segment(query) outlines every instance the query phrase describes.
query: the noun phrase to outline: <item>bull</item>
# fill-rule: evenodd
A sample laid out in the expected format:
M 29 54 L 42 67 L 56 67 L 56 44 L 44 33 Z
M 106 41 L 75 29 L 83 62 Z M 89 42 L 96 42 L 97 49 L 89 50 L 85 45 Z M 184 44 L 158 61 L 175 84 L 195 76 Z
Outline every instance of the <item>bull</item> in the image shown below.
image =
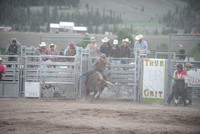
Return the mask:
M 101 74 L 102 73 L 99 73 L 98 71 L 88 76 L 88 79 L 86 83 L 86 97 L 88 97 L 91 93 L 92 95 L 93 100 L 94 98 L 99 99 L 101 94 L 105 87 L 110 86 L 108 85 L 113 86 L 115 85 L 110 82 L 105 80 Z M 96 96 L 98 92 L 98 96 L 96 98 Z

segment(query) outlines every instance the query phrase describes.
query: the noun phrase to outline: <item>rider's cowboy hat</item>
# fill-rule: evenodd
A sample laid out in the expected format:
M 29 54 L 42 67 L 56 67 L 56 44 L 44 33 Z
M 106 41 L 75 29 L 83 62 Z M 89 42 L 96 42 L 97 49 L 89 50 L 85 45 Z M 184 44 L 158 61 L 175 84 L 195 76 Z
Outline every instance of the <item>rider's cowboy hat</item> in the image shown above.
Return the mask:
M 137 41 L 144 38 L 143 35 L 139 34 L 141 35 L 137 35 L 135 38 L 136 41 L 137 39 Z
M 126 38 L 122 40 L 122 42 L 126 42 L 131 43 L 131 41 L 127 38 Z
M 46 46 L 48 45 L 44 42 L 40 42 L 42 43 L 38 45 L 41 47 Z
M 106 55 L 105 54 L 101 54 L 101 56 L 100 57 L 105 59 L 106 57 Z
M 102 40 L 103 44 L 105 42 L 108 42 L 110 40 L 106 37 L 105 36 Z

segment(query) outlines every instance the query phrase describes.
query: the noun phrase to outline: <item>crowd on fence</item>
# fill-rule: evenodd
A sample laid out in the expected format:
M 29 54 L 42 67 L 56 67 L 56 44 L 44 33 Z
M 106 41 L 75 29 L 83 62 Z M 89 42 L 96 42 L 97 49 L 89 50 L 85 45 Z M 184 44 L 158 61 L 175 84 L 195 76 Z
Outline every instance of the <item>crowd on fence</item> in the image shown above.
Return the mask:
M 131 50 L 129 46 L 130 42 L 131 43 L 130 39 L 126 38 L 122 40 L 123 45 L 121 46 L 119 46 L 119 42 L 116 38 L 112 43 L 113 45 L 110 44 L 110 40 L 108 37 L 104 37 L 101 41 L 102 41 L 102 45 L 99 45 L 99 42 L 94 38 L 96 37 L 92 37 L 90 38 L 90 42 L 87 46 L 87 47 L 85 48 L 90 50 L 90 57 L 99 57 L 101 53 L 105 54 L 107 58 L 111 57 L 116 58 L 130 58 Z M 41 42 L 38 46 L 37 48 L 40 54 L 43 55 L 57 55 L 74 56 L 78 54 L 78 48 L 74 42 L 72 41 L 70 41 L 64 51 L 62 51 L 58 52 L 56 49 L 56 44 L 51 43 L 53 44 L 48 45 L 44 42 Z M 10 43 L 7 45 L 5 53 L 9 55 L 17 55 L 20 51 L 21 45 L 17 39 L 16 38 L 12 38 L 11 43 Z M 134 52 L 135 55 L 136 49 L 144 50 L 148 50 L 148 46 L 146 41 L 143 39 L 143 35 L 139 35 L 135 37 L 135 43 L 133 52 Z M 47 61 L 45 60 L 57 61 L 57 59 L 56 58 L 52 58 L 48 59 L 49 58 L 45 58 L 42 60 Z M 16 58 L 11 56 L 8 59 L 8 61 L 16 61 Z M 70 61 L 73 62 L 72 58 Z
M 130 45 L 131 42 L 129 38 L 125 38 L 121 40 L 114 39 L 111 46 L 110 40 L 108 37 L 104 37 L 101 41 L 103 42 L 100 46 L 98 41 L 93 37 L 90 38 L 90 43 L 86 46 L 88 47 L 85 48 L 90 50 L 90 57 L 99 57 L 101 53 L 105 54 L 108 59 L 110 58 L 108 57 L 116 58 L 116 59 L 111 61 L 114 63 L 122 63 L 126 64 L 128 60 L 117 60 L 117 58 L 126 58 L 130 58 L 132 52 L 135 56 L 138 49 L 139 50 L 144 50 L 148 51 L 148 44 L 144 39 L 143 35 L 140 34 L 135 37 L 135 41 L 133 50 L 131 50 Z M 43 55 L 54 55 L 69 56 L 73 56 L 78 55 L 78 48 L 74 42 L 70 41 L 64 51 L 57 52 L 56 48 L 56 44 L 52 43 L 49 45 L 44 42 L 40 43 L 37 48 L 40 54 Z M 12 38 L 11 43 L 7 45 L 5 53 L 9 55 L 17 55 L 21 49 L 21 45 L 17 39 L 16 38 Z M 180 43 L 178 46 L 178 51 L 177 58 L 180 60 L 185 60 L 185 50 L 184 50 L 182 45 Z M 58 61 L 58 58 L 43 58 L 44 61 L 48 60 L 53 61 Z M 16 57 L 9 56 L 8 61 L 17 61 Z M 71 62 L 75 61 L 72 59 L 67 60 Z M 122 44 L 120 47 L 120 42 L 122 42 Z

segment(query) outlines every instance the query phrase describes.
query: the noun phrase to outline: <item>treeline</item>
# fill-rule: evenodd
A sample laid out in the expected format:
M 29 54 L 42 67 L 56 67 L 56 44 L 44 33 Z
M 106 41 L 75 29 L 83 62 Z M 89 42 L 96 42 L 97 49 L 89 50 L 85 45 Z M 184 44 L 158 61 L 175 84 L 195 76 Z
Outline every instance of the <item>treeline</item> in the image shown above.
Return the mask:
M 35 6 L 61 6 L 66 5 L 67 7 L 71 7 L 69 6 L 77 8 L 79 6 L 79 2 L 81 1 L 77 0 L 0 0 L 0 5 L 7 6 L 20 7 Z
M 106 11 L 106 9 L 103 9 L 103 11 L 99 11 L 99 9 L 97 9 L 94 11 L 92 7 L 90 8 L 85 8 L 88 10 L 85 12 L 81 12 L 78 10 L 73 13 L 67 13 L 66 17 L 65 15 L 66 20 L 69 20 L 75 22 L 76 25 L 81 26 L 81 25 L 89 27 L 88 28 L 88 32 L 91 33 L 104 33 L 107 31 L 111 32 L 116 33 L 118 29 L 118 24 L 122 23 L 123 21 L 120 13 L 116 14 L 114 11 L 110 10 Z M 61 14 L 61 16 L 64 16 L 64 14 Z
M 177 4 L 176 9 L 173 13 L 170 9 L 167 14 L 163 16 L 163 21 L 166 25 L 167 27 L 174 28 L 184 29 L 185 34 L 186 33 L 189 33 L 192 28 L 199 28 L 200 26 L 200 5 L 200 1 L 198 0 L 191 0 L 187 1 L 183 0 L 183 1 L 187 2 L 187 5 L 182 8 L 180 8 Z
M 20 31 L 26 31 L 45 32 L 49 32 L 49 23 L 58 23 L 61 21 L 74 22 L 76 26 L 88 26 L 88 32 L 93 33 L 103 33 L 106 31 L 116 33 L 118 29 L 118 24 L 123 23 L 121 15 L 122 14 L 118 14 L 111 10 L 102 9 L 100 12 L 99 9 L 94 9 L 87 4 L 85 5 L 86 11 L 79 11 L 78 7 L 74 8 L 77 9 L 73 12 L 69 10 L 69 6 L 72 7 L 77 6 L 80 0 L 41 0 L 43 1 L 37 0 L 2 0 L 0 3 L 0 25 L 12 26 L 13 30 Z

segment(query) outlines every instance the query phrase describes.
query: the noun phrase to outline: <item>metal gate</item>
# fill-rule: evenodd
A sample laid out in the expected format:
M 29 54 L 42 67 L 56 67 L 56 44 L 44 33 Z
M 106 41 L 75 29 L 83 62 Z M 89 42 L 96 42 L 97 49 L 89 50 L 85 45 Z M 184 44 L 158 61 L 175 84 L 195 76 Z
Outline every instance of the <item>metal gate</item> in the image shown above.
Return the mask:
M 23 78 L 23 89 L 21 90 L 22 96 L 29 97 L 53 98 L 65 98 L 74 99 L 80 96 L 79 93 L 80 92 L 78 86 L 78 74 L 80 73 L 81 69 L 80 70 L 81 64 L 81 49 L 79 49 L 79 52 L 78 56 L 66 56 L 44 55 L 36 55 L 37 49 L 29 47 L 31 48 L 24 47 L 23 50 L 24 54 L 23 55 L 23 63 L 24 67 Z M 50 60 L 45 61 L 42 59 L 47 59 L 55 58 L 58 59 L 54 62 L 50 62 Z M 70 59 L 74 59 L 74 63 L 67 60 Z M 36 91 L 34 92 L 30 90 L 35 90 L 35 87 L 36 88 L 40 89 Z M 30 86 L 33 85 L 33 87 Z
M 22 70 L 21 65 L 21 60 L 19 56 L 9 55 L 0 55 L 0 56 L 3 60 L 1 61 L 4 63 L 1 63 L 5 66 L 6 76 L 5 74 L 5 79 L 2 81 L 0 81 L 0 97 L 19 97 L 19 90 L 21 86 L 19 83 L 21 82 L 20 79 L 20 75 Z M 11 58 L 15 60 L 14 61 L 10 61 L 7 59 Z

